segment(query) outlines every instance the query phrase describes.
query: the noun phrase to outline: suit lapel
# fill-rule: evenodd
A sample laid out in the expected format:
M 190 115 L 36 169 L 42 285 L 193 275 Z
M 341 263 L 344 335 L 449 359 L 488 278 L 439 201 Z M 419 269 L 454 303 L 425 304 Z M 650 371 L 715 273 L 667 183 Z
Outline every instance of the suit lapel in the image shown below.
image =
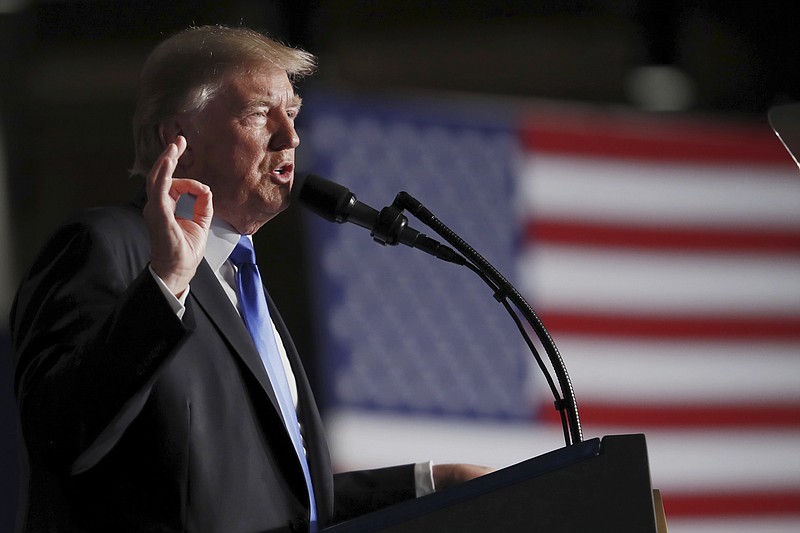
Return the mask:
M 191 282 L 190 297 L 194 298 L 210 319 L 217 327 L 220 333 L 230 345 L 236 354 L 255 378 L 269 398 L 273 408 L 280 412 L 279 405 L 265 368 L 258 352 L 243 321 L 220 285 L 219 281 L 207 262 L 203 260 L 198 267 L 196 275 Z
M 270 404 L 282 422 L 279 405 L 260 356 L 243 321 L 231 303 L 210 266 L 203 259 L 191 283 L 190 298 L 194 298 L 257 381 L 269 399 Z M 297 384 L 299 404 L 298 416 L 303 427 L 303 431 L 320 517 L 326 519 L 332 513 L 332 485 L 330 459 L 321 419 L 301 361 L 285 325 L 270 297 L 266 294 L 270 313 L 286 350 Z M 299 461 L 295 461 L 299 475 L 297 489 L 301 492 L 305 490 Z M 297 459 L 286 432 L 289 455 Z
M 322 422 L 310 385 L 301 360 L 288 330 L 271 298 L 268 293 L 266 295 L 271 317 L 282 340 L 290 363 L 294 373 L 298 392 L 298 417 L 302 426 L 305 445 L 317 502 L 317 509 L 320 519 L 324 522 L 332 514 L 333 504 L 333 492 L 330 456 Z

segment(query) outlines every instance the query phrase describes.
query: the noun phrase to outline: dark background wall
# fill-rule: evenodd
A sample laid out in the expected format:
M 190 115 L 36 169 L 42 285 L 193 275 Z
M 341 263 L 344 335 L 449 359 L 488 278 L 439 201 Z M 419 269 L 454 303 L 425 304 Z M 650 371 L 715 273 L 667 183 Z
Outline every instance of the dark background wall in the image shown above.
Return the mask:
M 507 97 L 569 100 L 597 105 L 658 107 L 673 112 L 722 115 L 743 120 L 763 121 L 771 105 L 800 99 L 800 44 L 794 30 L 800 7 L 782 2 L 603 0 L 480 0 L 444 1 L 440 0 L 196 1 L 93 0 L 32 2 L 0 0 L 0 114 L 5 145 L 10 215 L 6 225 L 13 241 L 5 256 L 13 285 L 55 224 L 81 207 L 125 200 L 139 187 L 126 176 L 133 154 L 130 127 L 139 71 L 146 54 L 163 37 L 190 25 L 217 23 L 254 27 L 320 56 L 319 74 L 299 89 L 321 84 L 372 89 L 473 92 Z M 296 214 L 288 213 L 269 225 L 258 242 L 282 254 L 287 260 L 269 267 L 269 278 L 283 280 L 270 287 L 292 326 L 306 320 L 301 248 L 297 244 L 300 224 Z M 0 531 L 11 531 L 15 512 L 18 473 L 10 355 L 3 352 L 0 379 Z M 632 82 L 654 65 L 672 67 L 655 91 L 633 91 Z M 300 349 L 312 354 L 311 339 L 299 338 Z
M 477 92 L 507 96 L 565 99 L 613 105 L 632 104 L 628 83 L 639 66 L 657 64 L 675 65 L 687 78 L 695 94 L 684 108 L 697 112 L 734 113 L 760 119 L 773 103 L 800 97 L 800 46 L 792 30 L 800 7 L 787 7 L 780 2 L 586 0 L 528 2 L 523 0 L 421 1 L 285 1 L 177 2 L 76 0 L 35 2 L 21 12 L 2 15 L 4 47 L 3 114 L 11 166 L 14 235 L 22 224 L 30 234 L 25 242 L 39 242 L 55 221 L 76 208 L 126 196 L 126 170 L 132 159 L 130 124 L 140 66 L 149 49 L 163 37 L 190 24 L 218 23 L 253 26 L 320 55 L 320 71 L 311 83 L 332 83 L 377 89 L 404 89 Z M 17 246 L 16 268 L 28 263 L 35 246 Z

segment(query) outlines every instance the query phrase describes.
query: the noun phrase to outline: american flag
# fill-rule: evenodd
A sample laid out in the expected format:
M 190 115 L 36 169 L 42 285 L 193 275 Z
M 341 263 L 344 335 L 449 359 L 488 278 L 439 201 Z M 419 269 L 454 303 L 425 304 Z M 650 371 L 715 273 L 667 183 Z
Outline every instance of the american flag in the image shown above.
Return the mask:
M 510 278 L 537 311 L 556 341 L 571 375 L 586 437 L 631 433 L 646 433 L 653 486 L 662 492 L 671 533 L 790 532 L 800 529 L 800 173 L 767 124 L 753 124 L 706 118 L 667 117 L 572 106 L 435 97 L 419 98 L 322 93 L 310 98 L 305 140 L 314 170 L 351 188 L 361 200 L 379 208 L 392 202 L 395 192 L 409 191 Z M 324 396 L 335 461 L 341 468 L 366 467 L 408 460 L 465 461 L 503 467 L 564 445 L 551 397 L 518 334 L 487 288 L 471 273 L 409 249 L 381 248 L 362 229 L 312 222 L 312 248 L 317 251 L 320 329 L 328 386 Z

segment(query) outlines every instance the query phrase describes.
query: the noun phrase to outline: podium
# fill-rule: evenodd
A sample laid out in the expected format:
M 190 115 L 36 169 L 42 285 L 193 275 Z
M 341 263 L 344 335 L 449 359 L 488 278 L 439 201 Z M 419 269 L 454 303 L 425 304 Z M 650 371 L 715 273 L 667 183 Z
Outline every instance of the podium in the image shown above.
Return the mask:
M 556 450 L 470 481 L 450 489 L 398 504 L 325 529 L 323 533 L 369 533 L 487 532 L 498 531 L 568 533 L 588 531 L 638 533 L 658 533 L 666 529 L 657 525 L 659 512 L 651 485 L 645 438 L 642 434 L 609 436 L 592 439 Z

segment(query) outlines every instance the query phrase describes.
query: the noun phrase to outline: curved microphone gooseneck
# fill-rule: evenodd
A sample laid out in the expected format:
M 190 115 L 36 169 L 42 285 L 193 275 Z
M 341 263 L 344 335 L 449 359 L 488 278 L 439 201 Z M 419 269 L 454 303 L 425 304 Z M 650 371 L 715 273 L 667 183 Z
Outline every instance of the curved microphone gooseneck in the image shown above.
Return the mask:
M 393 204 L 379 211 L 357 200 L 356 196 L 345 187 L 329 180 L 312 174 L 296 176 L 292 191 L 293 198 L 326 220 L 339 223 L 351 222 L 369 230 L 374 240 L 383 245 L 395 245 L 399 243 L 422 250 L 440 259 L 469 268 L 494 290 L 495 299 L 503 305 L 514 321 L 542 371 L 555 398 L 555 407 L 560 413 L 566 445 L 577 444 L 583 440 L 575 394 L 566 367 L 552 338 L 537 314 L 513 285 L 483 257 L 459 236 L 438 219 L 417 200 L 405 192 L 399 192 Z M 409 227 L 402 210 L 407 210 L 447 241 L 456 251 Z M 548 357 L 559 384 L 560 392 L 520 319 L 510 304 L 516 308 L 536 334 Z
M 583 440 L 579 414 L 573 387 L 566 366 L 554 341 L 541 320 L 530 305 L 513 285 L 492 265 L 479 253 L 408 193 L 403 191 L 398 194 L 394 203 L 407 210 L 432 229 L 460 252 L 497 287 L 495 298 L 499 301 L 509 299 L 524 317 L 533 329 L 545 350 L 558 380 L 562 395 L 555 394 L 555 407 L 561 414 L 566 444 L 577 444 Z M 542 368 L 543 366 L 537 352 L 527 338 L 525 338 Z M 548 372 L 543 368 L 547 379 L 551 380 Z

